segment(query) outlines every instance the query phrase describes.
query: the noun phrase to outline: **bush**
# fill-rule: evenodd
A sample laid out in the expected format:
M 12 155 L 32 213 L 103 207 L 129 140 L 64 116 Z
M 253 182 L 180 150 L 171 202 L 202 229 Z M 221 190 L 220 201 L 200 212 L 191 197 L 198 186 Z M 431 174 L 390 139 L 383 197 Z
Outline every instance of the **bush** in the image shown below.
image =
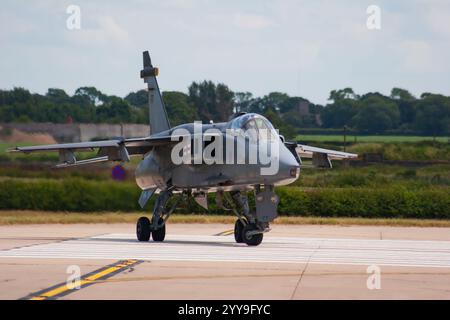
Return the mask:
M 88 181 L 80 179 L 54 180 L 40 180 L 35 181 L 15 180 L 5 180 L 0 182 L 0 209 L 25 209 L 38 210 L 61 211 L 130 211 L 139 209 L 137 201 L 140 194 L 140 190 L 135 184 L 131 183 L 100 182 Z
M 370 189 L 371 188 L 340 188 L 319 189 L 308 191 L 300 191 L 299 188 L 281 188 L 278 192 L 282 198 L 280 202 L 279 210 L 280 214 L 291 215 L 314 216 L 334 216 L 382 218 L 429 218 L 450 219 L 450 197 L 448 197 L 448 189 L 444 188 L 439 188 L 424 190 L 409 190 L 402 188 Z
M 367 188 L 325 188 L 306 190 L 296 187 L 279 187 L 276 191 L 280 198 L 279 211 L 280 215 L 298 216 L 368 217 L 375 218 L 425 218 L 450 219 L 450 199 L 447 187 L 429 188 L 425 190 L 415 190 L 399 187 L 377 189 Z M 139 188 L 133 183 L 124 182 L 88 181 L 81 179 L 53 180 L 28 180 L 11 179 L 0 181 L 0 209 L 19 209 L 86 212 L 93 211 L 133 211 L 141 210 L 137 202 L 140 194 Z M 178 211 L 182 213 L 206 212 L 192 201 L 181 205 Z M 214 196 L 209 194 L 210 213 L 219 214 L 233 214 L 218 208 L 214 203 Z M 147 211 L 151 210 L 155 196 L 146 207 Z M 252 193 L 249 193 L 249 200 L 253 200 Z

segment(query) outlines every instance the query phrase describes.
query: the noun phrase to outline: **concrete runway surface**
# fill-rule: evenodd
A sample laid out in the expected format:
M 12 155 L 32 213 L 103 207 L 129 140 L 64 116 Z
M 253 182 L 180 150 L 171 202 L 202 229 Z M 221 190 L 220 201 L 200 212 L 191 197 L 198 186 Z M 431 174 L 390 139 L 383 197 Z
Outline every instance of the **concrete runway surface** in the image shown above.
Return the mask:
M 165 243 L 140 243 L 135 238 L 133 225 L 127 224 L 53 225 L 0 226 L 0 299 L 255 299 L 450 299 L 450 228 L 430 228 L 311 226 L 274 225 L 272 231 L 266 235 L 261 246 L 253 247 L 235 243 L 233 235 L 225 232 L 233 226 L 216 224 L 169 224 Z M 77 269 L 81 274 L 80 289 L 67 288 L 66 281 Z

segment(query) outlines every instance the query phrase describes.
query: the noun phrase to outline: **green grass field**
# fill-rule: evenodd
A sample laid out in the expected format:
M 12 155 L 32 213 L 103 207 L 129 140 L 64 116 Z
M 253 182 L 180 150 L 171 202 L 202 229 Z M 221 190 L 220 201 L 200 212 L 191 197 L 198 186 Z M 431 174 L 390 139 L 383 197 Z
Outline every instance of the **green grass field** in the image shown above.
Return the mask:
M 90 213 L 68 212 L 58 212 L 15 210 L 0 211 L 0 226 L 9 225 L 44 224 L 77 224 L 104 223 L 108 224 L 123 223 L 129 223 L 134 224 L 139 217 L 145 215 L 147 212 L 133 212 L 129 213 L 113 212 L 105 212 L 101 213 L 95 212 Z M 330 225 L 347 226 L 356 225 L 418 227 L 450 227 L 450 220 L 412 219 L 392 219 L 333 217 L 292 217 L 280 216 L 273 223 L 278 224 L 301 225 Z M 207 224 L 212 223 L 233 225 L 236 219 L 234 216 L 189 214 L 184 215 L 174 214 L 170 219 L 170 223 L 186 223 Z
M 362 135 L 356 136 L 349 134 L 347 137 L 347 142 L 351 143 L 358 142 L 411 142 L 432 141 L 435 139 L 430 136 L 395 136 L 373 135 L 368 136 Z M 298 135 L 296 138 L 297 141 L 328 142 L 343 142 L 344 138 L 343 135 Z M 450 142 L 450 137 L 436 137 L 435 140 L 442 143 Z
M 16 146 L 22 146 L 31 145 L 23 142 L 17 143 L 11 143 L 0 141 L 0 154 L 3 153 L 5 153 L 8 148 L 12 148 Z

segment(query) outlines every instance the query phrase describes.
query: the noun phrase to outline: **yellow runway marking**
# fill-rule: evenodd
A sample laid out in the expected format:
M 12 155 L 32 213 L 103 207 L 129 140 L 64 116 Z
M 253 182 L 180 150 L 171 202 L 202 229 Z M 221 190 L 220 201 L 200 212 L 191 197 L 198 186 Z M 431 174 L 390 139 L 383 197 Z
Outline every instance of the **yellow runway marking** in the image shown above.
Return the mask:
M 214 235 L 216 236 L 226 236 L 230 235 L 234 233 L 234 230 L 227 230 L 222 232 L 221 232 L 217 234 Z
M 112 265 L 97 270 L 86 275 L 81 278 L 77 286 L 81 289 L 82 288 L 95 283 L 97 281 L 103 280 L 110 277 L 131 267 L 135 265 L 141 261 L 135 260 L 127 260 L 125 261 L 120 261 Z M 38 292 L 33 294 L 28 297 L 28 299 L 33 300 L 39 300 L 54 299 L 60 296 L 68 294 L 72 291 L 78 289 L 74 289 L 75 284 L 71 283 L 68 287 L 67 282 Z

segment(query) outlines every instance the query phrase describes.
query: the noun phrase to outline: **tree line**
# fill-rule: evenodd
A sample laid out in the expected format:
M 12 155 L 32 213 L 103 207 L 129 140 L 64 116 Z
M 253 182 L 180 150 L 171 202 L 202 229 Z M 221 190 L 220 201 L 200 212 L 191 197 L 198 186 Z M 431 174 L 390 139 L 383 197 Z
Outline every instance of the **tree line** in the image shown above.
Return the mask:
M 302 97 L 291 96 L 280 92 L 272 92 L 262 97 L 255 97 L 249 92 L 233 92 L 226 84 L 209 81 L 191 83 L 187 93 L 166 90 L 162 94 L 172 126 L 196 120 L 220 122 L 227 121 L 236 112 L 255 112 L 265 115 L 286 137 L 294 137 L 300 129 L 348 129 L 369 134 L 395 133 L 402 134 L 445 135 L 450 134 L 450 97 L 439 94 L 423 93 L 417 98 L 403 88 L 393 88 L 389 96 L 376 92 L 359 95 L 350 88 L 331 91 L 327 105 L 315 104 Z M 77 89 L 73 95 L 69 95 L 63 89 L 50 88 L 45 95 L 33 93 L 23 88 L 15 88 L 11 90 L 0 90 L 0 122 L 44 122 L 65 123 L 69 122 L 92 123 L 148 123 L 148 97 L 146 89 L 132 92 L 123 98 L 112 95 L 106 95 L 94 87 L 82 87 Z

